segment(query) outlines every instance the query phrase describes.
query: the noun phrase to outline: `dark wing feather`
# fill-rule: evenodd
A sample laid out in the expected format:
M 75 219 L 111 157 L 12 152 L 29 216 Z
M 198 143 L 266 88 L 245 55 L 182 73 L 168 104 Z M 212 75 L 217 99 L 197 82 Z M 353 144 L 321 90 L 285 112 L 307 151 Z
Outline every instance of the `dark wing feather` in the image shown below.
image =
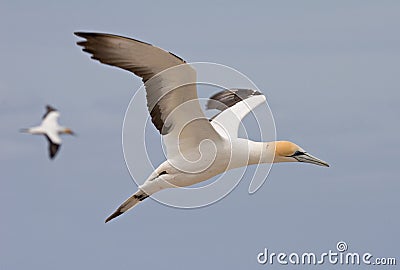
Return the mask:
M 45 119 L 49 113 L 53 111 L 57 111 L 58 110 L 53 107 L 49 105 L 47 105 L 46 108 L 46 112 L 43 116 L 42 119 Z
M 216 109 L 222 111 L 223 111 L 228 108 L 233 106 L 239 102 L 253 96 L 257 95 L 261 95 L 263 94 L 255 90 L 249 89 L 228 89 L 230 90 L 225 90 L 217 93 L 210 97 L 210 98 L 206 105 L 207 109 Z
M 155 75 L 164 70 L 174 66 L 186 63 L 183 59 L 171 53 L 145 42 L 121 36 L 101 33 L 95 33 L 77 32 L 74 34 L 87 40 L 77 42 L 78 45 L 83 47 L 83 51 L 93 54 L 91 58 L 99 61 L 104 64 L 116 66 L 129 71 L 142 78 L 143 82 L 145 82 Z
M 54 159 L 54 158 L 56 155 L 61 145 L 60 144 L 56 144 L 52 142 L 50 138 L 46 135 L 44 136 L 47 138 L 49 145 L 49 155 L 50 159 Z

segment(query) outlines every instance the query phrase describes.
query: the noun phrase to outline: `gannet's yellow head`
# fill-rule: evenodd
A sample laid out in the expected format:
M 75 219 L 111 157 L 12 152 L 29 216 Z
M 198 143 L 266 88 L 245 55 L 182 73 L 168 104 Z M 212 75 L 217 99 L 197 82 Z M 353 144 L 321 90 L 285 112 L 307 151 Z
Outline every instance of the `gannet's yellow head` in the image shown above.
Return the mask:
M 64 131 L 63 129 L 62 133 L 71 135 L 75 135 L 75 134 L 72 130 L 68 128 L 64 128 Z
M 274 163 L 283 162 L 302 162 L 314 164 L 316 165 L 329 167 L 329 164 L 324 161 L 317 158 L 313 156 L 308 153 L 303 149 L 297 145 L 291 142 L 287 141 L 276 141 L 275 144 L 275 152 Z

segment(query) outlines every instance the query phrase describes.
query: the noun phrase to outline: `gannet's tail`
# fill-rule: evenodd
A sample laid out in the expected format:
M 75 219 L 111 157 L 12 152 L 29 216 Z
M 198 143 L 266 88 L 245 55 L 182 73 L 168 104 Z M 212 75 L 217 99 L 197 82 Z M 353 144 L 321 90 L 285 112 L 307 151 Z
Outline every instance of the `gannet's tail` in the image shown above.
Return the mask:
M 105 224 L 106 223 L 122 214 L 126 212 L 135 206 L 140 202 L 150 196 L 145 193 L 145 192 L 139 189 L 138 191 L 129 198 L 112 214 L 105 220 Z

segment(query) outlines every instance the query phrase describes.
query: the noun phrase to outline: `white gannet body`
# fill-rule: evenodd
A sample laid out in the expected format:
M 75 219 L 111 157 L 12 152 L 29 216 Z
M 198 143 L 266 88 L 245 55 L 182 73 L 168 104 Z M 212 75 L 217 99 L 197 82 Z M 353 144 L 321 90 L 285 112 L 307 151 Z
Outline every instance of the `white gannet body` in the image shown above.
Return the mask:
M 162 135 L 167 154 L 167 160 L 156 169 L 131 197 L 126 200 L 106 221 L 107 222 L 127 211 L 146 198 L 159 191 L 168 188 L 188 186 L 199 183 L 228 170 L 254 164 L 276 162 L 305 162 L 323 166 L 330 166 L 325 162 L 312 156 L 295 144 L 287 141 L 265 142 L 256 142 L 238 137 L 238 129 L 243 118 L 256 107 L 266 101 L 264 94 L 250 89 L 237 89 L 225 90 L 213 95 L 207 105 L 208 109 L 216 109 L 222 111 L 210 120 L 206 118 L 198 101 L 196 85 L 196 71 L 182 59 L 171 53 L 144 42 L 124 37 L 109 34 L 76 32 L 76 36 L 86 39 L 77 43 L 83 47 L 83 51 L 90 53 L 94 59 L 106 64 L 127 70 L 142 78 L 146 89 L 148 108 L 154 125 Z
M 58 120 L 60 115 L 58 111 L 54 108 L 47 104 L 46 108 L 46 112 L 42 118 L 42 123 L 38 126 L 26 129 L 21 129 L 21 132 L 27 133 L 35 135 L 44 135 L 48 141 L 49 145 L 49 155 L 50 159 L 54 159 L 61 145 L 62 140 L 61 139 L 60 134 L 67 134 L 74 135 L 74 132 L 70 129 L 59 125 Z

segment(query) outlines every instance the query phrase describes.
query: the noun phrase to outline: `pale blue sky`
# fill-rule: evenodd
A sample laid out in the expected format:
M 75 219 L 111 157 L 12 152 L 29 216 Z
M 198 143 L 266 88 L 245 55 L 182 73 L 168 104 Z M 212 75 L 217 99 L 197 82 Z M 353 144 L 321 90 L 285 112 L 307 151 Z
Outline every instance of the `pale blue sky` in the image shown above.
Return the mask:
M 244 1 L 211 1 L 207 2 L 169 1 L 160 2 L 106 1 L 4 1 L 0 3 L 1 58 L 0 67 L 0 214 L 0 269 L 250 269 L 301 269 L 301 266 L 259 266 L 255 257 L 265 247 L 276 252 L 326 252 L 342 240 L 347 242 L 350 251 L 370 252 L 376 256 L 394 257 L 399 255 L 399 217 L 398 143 L 400 46 L 400 3 L 396 1 L 269 1 L 249 4 Z M 266 183 L 255 195 L 249 196 L 247 192 L 249 180 L 244 179 L 232 193 L 221 201 L 208 207 L 192 210 L 170 208 L 149 200 L 113 222 L 104 225 L 104 219 L 127 197 L 136 189 L 125 166 L 121 143 L 122 123 L 127 104 L 142 81 L 128 73 L 94 62 L 75 45 L 74 31 L 94 31 L 114 33 L 146 41 L 171 51 L 189 61 L 209 61 L 230 66 L 248 75 L 266 95 L 276 121 L 278 139 L 292 140 L 331 164 L 331 169 L 302 164 L 275 164 Z M 54 161 L 48 160 L 46 141 L 42 138 L 19 134 L 18 129 L 39 123 L 46 104 L 51 104 L 61 111 L 60 122 L 76 130 L 78 137 L 65 137 L 60 153 Z M 325 265 L 322 269 L 339 269 L 340 266 Z

